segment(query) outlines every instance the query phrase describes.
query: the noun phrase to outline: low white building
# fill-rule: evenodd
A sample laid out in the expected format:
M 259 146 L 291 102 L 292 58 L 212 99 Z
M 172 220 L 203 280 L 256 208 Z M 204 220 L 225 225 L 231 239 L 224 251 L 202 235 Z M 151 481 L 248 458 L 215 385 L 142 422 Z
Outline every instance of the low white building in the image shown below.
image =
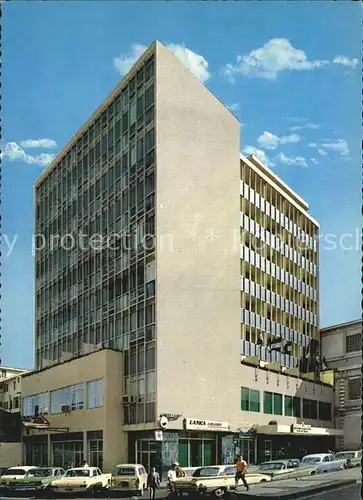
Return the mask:
M 334 369 L 335 373 L 335 420 L 337 428 L 344 430 L 344 435 L 337 438 L 337 448 L 341 450 L 356 450 L 361 449 L 361 419 L 362 413 L 361 409 L 362 401 L 361 397 L 362 391 L 362 375 L 361 371 L 362 359 L 362 319 L 350 322 L 325 328 L 321 330 L 321 348 L 323 359 L 329 369 Z
M 21 418 L 22 396 L 21 390 L 22 384 L 22 376 L 29 370 L 8 367 L 0 365 L 0 458 L 0 468 L 15 466 L 22 463 L 22 444 L 21 440 L 22 432 Z

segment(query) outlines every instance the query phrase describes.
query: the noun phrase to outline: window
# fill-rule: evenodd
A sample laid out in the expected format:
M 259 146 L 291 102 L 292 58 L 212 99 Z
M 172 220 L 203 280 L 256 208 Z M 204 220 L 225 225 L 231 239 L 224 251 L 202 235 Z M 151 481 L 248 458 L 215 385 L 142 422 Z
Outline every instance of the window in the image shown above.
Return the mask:
M 155 132 L 154 128 L 148 132 L 145 137 L 145 152 L 147 152 L 153 148 L 155 144 Z
M 289 416 L 300 417 L 300 412 L 301 414 L 300 407 L 301 402 L 300 398 L 289 396 L 285 396 L 284 400 L 284 404 L 285 416 Z
M 361 334 L 353 334 L 355 335 L 350 335 L 346 337 L 346 353 L 356 352 L 357 351 L 361 351 L 362 345 L 362 338 Z
M 305 399 L 303 399 L 303 418 L 313 419 L 317 419 L 317 401 L 313 400 Z
M 331 421 L 332 419 L 332 412 L 331 403 L 321 402 L 319 400 L 319 420 L 327 421 Z
M 245 411 L 258 412 L 260 411 L 260 391 L 256 390 L 248 389 L 250 388 L 241 387 L 241 410 Z
M 92 408 L 98 408 L 103 406 L 103 379 L 99 379 L 87 383 L 87 387 L 86 388 L 87 392 L 86 397 L 87 395 L 87 408 L 91 409 Z
M 362 384 L 362 380 L 360 376 L 355 378 L 349 378 L 348 381 L 348 399 L 351 400 L 357 400 L 361 399 Z
M 53 414 L 62 413 L 62 406 L 67 405 L 71 406 L 71 410 L 79 410 L 83 408 L 83 384 L 77 384 L 60 389 L 55 391 L 51 391 L 51 413 Z
M 264 413 L 267 414 L 282 415 L 282 394 L 268 392 L 264 392 Z
M 23 416 L 28 417 L 34 417 L 37 409 L 38 413 L 48 414 L 49 408 L 49 393 L 45 392 L 47 393 L 42 393 L 30 396 L 23 397 Z
M 152 85 L 146 90 L 145 95 L 145 109 L 149 108 L 154 102 L 154 86 Z

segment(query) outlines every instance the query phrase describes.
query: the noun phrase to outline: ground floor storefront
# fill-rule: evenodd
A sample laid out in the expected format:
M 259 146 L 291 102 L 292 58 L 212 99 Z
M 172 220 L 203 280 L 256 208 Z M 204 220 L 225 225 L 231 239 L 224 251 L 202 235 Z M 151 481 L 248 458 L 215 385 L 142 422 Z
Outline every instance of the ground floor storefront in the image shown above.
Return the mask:
M 24 449 L 24 462 L 26 465 L 47 466 L 51 466 L 67 468 L 80 466 L 84 459 L 92 466 L 103 467 L 103 431 L 88 431 L 86 432 L 79 432 L 59 434 L 47 434 L 29 435 L 23 437 Z
M 234 434 L 230 433 L 208 432 L 170 431 L 155 431 L 145 432 L 142 431 L 138 432 L 129 432 L 129 461 L 143 464 L 148 471 L 154 466 L 165 477 L 173 462 L 179 462 L 181 467 L 195 467 L 213 465 L 217 463 L 233 463 L 236 452 L 237 443 Z

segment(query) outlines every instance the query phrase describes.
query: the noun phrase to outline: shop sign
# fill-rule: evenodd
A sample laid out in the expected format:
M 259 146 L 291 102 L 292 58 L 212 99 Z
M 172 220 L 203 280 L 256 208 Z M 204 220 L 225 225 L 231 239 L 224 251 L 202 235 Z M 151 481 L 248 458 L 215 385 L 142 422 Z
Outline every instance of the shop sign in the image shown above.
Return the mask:
M 223 431 L 227 432 L 230 430 L 230 426 L 228 422 L 224 422 L 212 421 L 197 419 L 189 418 L 185 420 L 185 428 L 188 430 L 214 431 Z
M 256 433 L 256 429 L 255 428 L 252 428 L 248 429 L 240 429 L 239 433 L 239 437 L 240 439 L 245 438 L 255 437 Z
M 179 439 L 179 434 L 176 432 L 165 432 L 164 430 L 163 435 L 163 441 L 173 442 L 177 442 Z
M 309 434 L 311 431 L 311 425 L 299 424 L 292 424 L 291 429 L 292 433 L 303 434 Z
M 159 430 L 156 430 L 155 433 L 155 441 L 163 441 L 163 431 Z

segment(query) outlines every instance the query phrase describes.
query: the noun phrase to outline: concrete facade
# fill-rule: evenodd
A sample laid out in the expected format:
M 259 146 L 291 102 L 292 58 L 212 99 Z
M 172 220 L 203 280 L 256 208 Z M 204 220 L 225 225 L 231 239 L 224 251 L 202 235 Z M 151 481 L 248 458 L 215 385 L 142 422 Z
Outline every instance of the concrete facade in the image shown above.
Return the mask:
M 44 394 L 48 401 L 49 405 L 42 413 L 46 418 L 51 429 L 67 429 L 67 432 L 54 432 L 50 430 L 25 428 L 24 433 L 25 448 L 32 441 L 31 436 L 46 436 L 47 440 L 48 462 L 41 465 L 54 465 L 54 456 L 52 449 L 55 439 L 59 440 L 59 436 L 64 437 L 64 442 L 68 441 L 67 434 L 82 433 L 83 449 L 83 458 L 91 463 L 90 451 L 87 447 L 87 433 L 98 431 L 102 433 L 103 449 L 103 469 L 109 472 L 113 471 L 116 465 L 127 460 L 127 444 L 122 428 L 123 415 L 121 402 L 122 386 L 122 352 L 105 349 L 25 376 L 23 380 L 23 397 L 25 405 L 28 398 L 35 395 Z M 83 404 L 81 409 L 67 412 L 52 413 L 52 392 L 79 384 L 83 384 Z M 93 408 L 88 408 L 86 384 L 95 380 L 103 380 L 103 390 L 102 401 L 99 407 Z M 68 400 L 64 400 L 64 405 L 68 404 Z
M 344 431 L 344 435 L 337 440 L 337 446 L 341 451 L 350 450 L 358 450 L 362 448 L 361 439 L 361 420 L 362 414 L 361 407 L 362 403 L 361 394 L 362 390 L 361 355 L 362 331 L 362 319 L 350 322 L 321 329 L 321 348 L 322 354 L 329 369 L 335 370 L 335 404 L 336 408 L 335 419 L 335 425 Z
M 27 370 L 7 367 L 5 366 L 0 366 L 0 408 L 1 408 L 12 413 L 21 413 L 21 395 L 22 391 L 21 387 L 22 377 L 23 374 L 27 373 Z

